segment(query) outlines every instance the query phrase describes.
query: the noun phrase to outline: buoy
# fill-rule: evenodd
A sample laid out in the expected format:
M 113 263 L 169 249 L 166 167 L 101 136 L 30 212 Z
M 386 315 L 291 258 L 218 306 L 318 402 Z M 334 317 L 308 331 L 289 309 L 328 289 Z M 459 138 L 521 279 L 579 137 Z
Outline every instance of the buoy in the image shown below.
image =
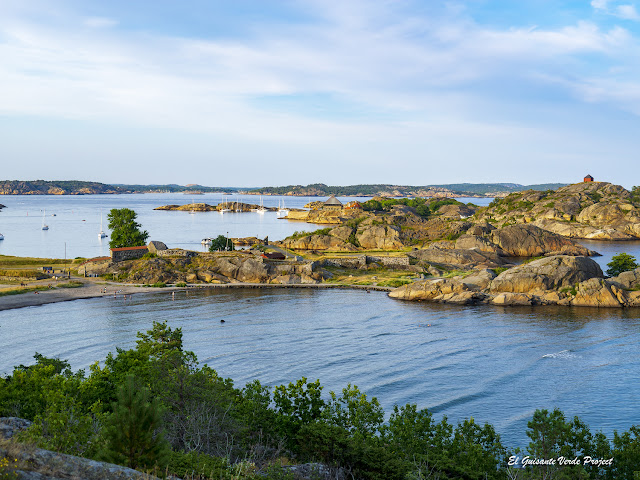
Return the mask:
M 226 320 L 222 319 L 221 318 L 220 323 L 225 323 L 225 321 Z

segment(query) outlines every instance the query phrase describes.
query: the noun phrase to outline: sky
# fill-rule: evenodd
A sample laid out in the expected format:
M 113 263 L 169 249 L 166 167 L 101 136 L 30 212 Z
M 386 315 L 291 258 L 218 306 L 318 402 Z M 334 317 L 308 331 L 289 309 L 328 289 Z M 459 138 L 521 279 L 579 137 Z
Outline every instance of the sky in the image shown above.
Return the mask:
M 337 185 L 372 183 L 416 185 L 470 182 L 575 183 L 586 175 L 630 187 L 640 183 L 636 159 L 640 144 L 640 1 L 630 0 L 448 0 L 230 0 L 109 0 L 0 0 L 0 179 L 88 180 L 109 183 L 168 183 L 247 187 L 318 183 Z

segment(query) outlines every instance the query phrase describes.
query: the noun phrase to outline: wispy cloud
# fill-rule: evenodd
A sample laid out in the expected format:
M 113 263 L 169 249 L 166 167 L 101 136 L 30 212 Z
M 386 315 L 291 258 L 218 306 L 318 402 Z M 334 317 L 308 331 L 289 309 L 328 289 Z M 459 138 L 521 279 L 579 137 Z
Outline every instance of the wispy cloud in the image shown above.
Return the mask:
M 629 4 L 627 5 L 621 5 L 617 6 L 616 11 L 618 17 L 630 20 L 636 20 L 634 21 L 640 20 L 640 16 L 637 11 L 634 5 Z
M 117 21 L 113 19 L 104 17 L 89 17 L 84 20 L 84 24 L 89 27 L 94 28 L 110 28 L 119 25 Z
M 616 4 L 611 0 L 592 0 L 591 5 L 596 11 L 623 19 L 636 21 L 640 20 L 640 15 L 638 13 L 634 4 Z

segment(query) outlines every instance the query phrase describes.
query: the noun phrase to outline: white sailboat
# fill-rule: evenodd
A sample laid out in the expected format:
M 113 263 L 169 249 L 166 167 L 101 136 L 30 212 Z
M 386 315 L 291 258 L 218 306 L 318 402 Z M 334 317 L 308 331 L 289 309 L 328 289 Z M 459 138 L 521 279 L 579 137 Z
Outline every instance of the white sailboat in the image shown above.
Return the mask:
M 102 211 L 101 213 L 101 221 L 99 234 L 98 234 L 100 239 L 108 237 L 106 236 L 108 235 L 104 232 L 103 227 L 103 220 Z
M 227 212 L 231 212 L 231 209 L 227 207 L 229 206 L 228 205 L 224 195 L 222 197 L 222 204 L 221 202 L 222 207 L 223 208 L 218 211 L 222 214 Z
M 195 211 L 193 207 L 194 204 L 195 206 L 195 203 L 192 197 L 192 207 L 189 212 L 190 215 L 195 215 L 196 212 Z
M 263 205 L 262 195 L 261 197 L 260 195 L 260 206 L 257 208 L 251 210 L 259 214 L 264 214 L 267 210 Z
M 49 228 L 47 224 L 46 226 L 45 220 L 46 210 L 44 210 L 43 213 L 42 226 L 42 230 L 48 230 Z
M 285 208 L 284 198 L 283 200 L 282 198 L 282 204 L 280 204 L 280 199 L 277 213 L 279 218 L 281 218 L 285 217 L 289 214 L 289 210 Z

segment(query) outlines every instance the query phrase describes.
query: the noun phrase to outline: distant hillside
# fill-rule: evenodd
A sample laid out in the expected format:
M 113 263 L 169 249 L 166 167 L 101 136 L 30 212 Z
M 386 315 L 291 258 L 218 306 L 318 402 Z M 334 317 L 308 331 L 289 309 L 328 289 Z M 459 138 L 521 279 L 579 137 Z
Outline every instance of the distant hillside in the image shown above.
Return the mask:
M 460 196 L 473 195 L 492 196 L 531 189 L 540 191 L 549 190 L 554 190 L 566 184 L 555 184 L 523 185 L 511 183 L 481 184 L 462 183 L 462 184 L 429 185 L 419 186 L 406 186 L 383 184 L 340 186 L 328 186 L 324 184 L 311 184 L 306 186 L 298 185 L 293 185 L 278 187 L 268 187 L 252 190 L 251 193 L 270 195 L 325 196 L 333 195 L 344 196 Z
M 77 181 L 73 180 L 67 181 L 48 181 L 40 180 L 28 181 L 6 180 L 0 182 L 0 195 L 72 195 L 95 194 L 106 194 L 129 193 L 126 189 L 96 182 Z
M 30 181 L 6 180 L 0 182 L 0 195 L 70 195 L 103 194 L 141 193 L 160 192 L 186 192 L 197 193 L 234 192 L 240 189 L 233 187 L 210 187 L 194 184 L 183 186 L 175 184 L 161 185 L 136 185 L 116 184 L 112 185 L 94 182 L 72 180 L 66 181 L 50 181 L 38 180 Z
M 154 192 L 185 193 L 220 193 L 231 192 L 274 195 L 313 196 L 396 196 L 426 197 L 441 196 L 449 197 L 460 196 L 503 196 L 509 193 L 531 189 L 539 191 L 554 190 L 565 185 L 561 184 L 520 185 L 512 183 L 474 184 L 469 183 L 419 186 L 410 186 L 383 184 L 377 184 L 342 186 L 328 186 L 321 183 L 304 186 L 300 185 L 292 185 L 277 187 L 249 188 L 227 187 L 210 187 L 197 184 L 182 185 L 174 184 L 116 184 L 110 185 L 97 182 L 77 181 L 48 181 L 40 180 L 28 181 L 6 180 L 0 182 L 0 195 L 73 195 L 96 194 L 147 193 Z
M 500 193 L 509 192 L 507 193 L 529 190 L 542 191 L 551 190 L 555 190 L 566 185 L 562 183 L 552 183 L 544 184 L 524 185 L 512 183 L 479 184 L 464 183 L 460 184 L 450 184 L 438 185 L 438 187 L 449 189 L 457 193 L 464 193 L 484 195 L 490 194 L 496 192 Z

